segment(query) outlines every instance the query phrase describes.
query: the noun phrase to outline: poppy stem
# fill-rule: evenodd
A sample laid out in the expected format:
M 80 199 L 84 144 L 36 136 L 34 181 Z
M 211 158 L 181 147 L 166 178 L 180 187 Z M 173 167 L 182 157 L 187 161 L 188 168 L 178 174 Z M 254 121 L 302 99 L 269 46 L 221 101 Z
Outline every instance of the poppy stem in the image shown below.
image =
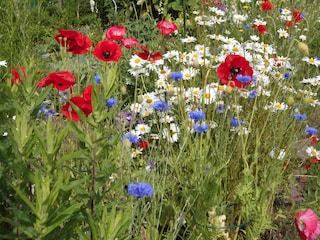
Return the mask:
M 186 0 L 183 0 L 183 35 L 185 38 L 186 34 Z
M 115 1 L 113 0 L 112 1 L 114 5 L 114 12 L 113 21 L 113 25 L 115 25 L 116 18 L 117 14 L 117 5 Z

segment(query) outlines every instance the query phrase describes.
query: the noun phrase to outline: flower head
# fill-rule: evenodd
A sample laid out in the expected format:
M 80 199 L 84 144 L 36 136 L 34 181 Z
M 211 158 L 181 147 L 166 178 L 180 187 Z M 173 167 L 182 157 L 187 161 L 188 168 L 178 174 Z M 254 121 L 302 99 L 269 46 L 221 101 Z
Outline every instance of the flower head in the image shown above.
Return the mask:
M 166 20 L 163 20 L 159 21 L 157 25 L 159 30 L 162 35 L 169 35 L 175 31 L 177 30 L 177 25 L 175 23 L 171 23 Z
M 47 77 L 44 78 L 40 80 L 40 81 L 37 85 L 38 88 L 51 85 L 52 83 L 53 85 L 53 87 L 61 91 L 62 91 L 66 90 L 70 88 L 76 83 L 74 75 L 71 72 L 67 71 L 63 71 L 61 72 L 53 72 L 48 74 Z
M 106 106 L 109 108 L 113 108 L 117 103 L 117 99 L 115 98 L 109 98 L 106 103 Z
M 309 208 L 304 211 L 298 212 L 295 216 L 294 220 L 296 228 L 298 232 L 300 239 L 305 240 L 317 240 L 320 235 L 320 220 L 319 222 L 317 215 Z
M 110 40 L 102 40 L 104 41 L 100 41 L 95 47 L 93 53 L 94 56 L 100 60 L 107 62 L 118 61 L 119 61 L 122 55 L 122 51 L 120 46 L 117 43 Z
M 169 109 L 169 105 L 164 101 L 155 101 L 153 105 L 154 109 L 155 109 L 159 111 L 167 111 L 165 110 Z
M 262 9 L 264 12 L 269 11 L 273 9 L 273 7 L 271 3 L 271 2 L 268 1 L 270 0 L 264 0 L 264 1 L 260 3 L 260 5 Z
M 91 39 L 84 35 L 80 32 L 72 30 L 69 30 L 59 29 L 59 34 L 54 37 L 56 41 L 61 45 L 59 46 L 65 47 L 67 52 L 70 52 L 74 54 L 86 54 L 89 50 L 89 49 L 92 45 Z
M 128 194 L 133 196 L 137 198 L 141 198 L 145 196 L 148 197 L 150 197 L 154 192 L 153 188 L 152 187 L 149 183 L 139 182 L 135 182 L 137 183 L 129 183 L 128 186 Z
M 170 78 L 176 81 L 178 81 L 182 79 L 183 78 L 183 74 L 180 72 L 171 72 L 170 74 Z
M 83 112 L 86 117 L 87 117 L 91 114 L 93 110 L 91 101 L 92 93 L 92 85 L 88 85 L 83 91 L 82 97 L 78 96 L 72 97 L 62 108 L 62 113 L 65 117 L 69 118 L 73 121 L 78 121 L 81 119 L 77 112 L 74 108 L 73 105 L 75 105 L 79 110 Z
M 229 85 L 232 87 L 244 88 L 245 87 L 252 82 L 252 80 L 253 70 L 249 64 L 249 62 L 243 57 L 239 55 L 232 55 L 232 54 L 227 56 L 224 62 L 219 66 L 217 70 L 217 74 L 222 84 Z M 238 75 L 245 76 L 245 77 L 238 79 L 237 80 Z M 241 79 L 245 81 L 240 81 Z
M 11 73 L 13 76 L 13 78 L 11 78 L 11 85 L 12 87 L 15 83 L 20 84 L 22 83 L 21 74 L 21 72 L 25 79 L 26 77 L 26 72 L 24 67 L 23 66 L 19 66 L 19 67 L 11 69 Z
M 133 47 L 139 47 L 140 43 L 139 42 L 136 38 L 131 37 L 129 38 L 125 38 L 121 40 L 121 44 L 126 48 L 130 48 L 129 49 Z
M 106 37 L 110 40 L 122 40 L 124 35 L 126 32 L 126 28 L 123 26 L 113 26 L 109 27 L 106 31 Z
M 318 131 L 316 128 L 310 127 L 306 127 L 306 129 L 305 130 L 308 135 L 316 135 Z
M 194 120 L 198 121 L 203 119 L 205 117 L 205 113 L 201 111 L 190 111 L 189 113 L 189 117 Z
M 209 125 L 206 123 L 202 123 L 200 124 L 197 123 L 193 124 L 192 128 L 194 132 L 199 133 L 204 133 L 208 131 L 209 129 Z

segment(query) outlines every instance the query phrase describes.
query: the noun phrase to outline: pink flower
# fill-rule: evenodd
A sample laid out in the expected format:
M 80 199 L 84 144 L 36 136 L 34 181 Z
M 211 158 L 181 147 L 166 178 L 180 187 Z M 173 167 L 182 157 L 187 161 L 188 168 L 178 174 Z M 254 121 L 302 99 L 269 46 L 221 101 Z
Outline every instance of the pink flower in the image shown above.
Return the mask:
M 320 220 L 319 222 L 317 215 L 309 208 L 304 211 L 298 212 L 295 216 L 294 220 L 297 231 L 301 240 L 316 240 L 320 235 Z
M 166 20 L 162 20 L 158 22 L 157 26 L 160 31 L 161 34 L 164 35 L 169 35 L 175 31 L 177 30 L 177 25 L 174 23 L 170 23 Z
M 140 45 L 138 40 L 132 37 L 128 38 L 125 38 L 121 40 L 121 44 L 126 48 L 139 47 L 139 45 Z
M 126 28 L 122 26 L 113 26 L 109 27 L 106 31 L 106 37 L 110 40 L 119 40 L 123 39 L 123 37 L 126 32 Z

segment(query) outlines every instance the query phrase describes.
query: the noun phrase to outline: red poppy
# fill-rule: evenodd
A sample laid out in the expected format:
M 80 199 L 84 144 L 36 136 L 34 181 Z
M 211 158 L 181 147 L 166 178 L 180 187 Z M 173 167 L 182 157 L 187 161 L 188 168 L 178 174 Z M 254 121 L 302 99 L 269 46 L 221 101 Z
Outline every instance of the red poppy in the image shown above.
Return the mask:
M 260 5 L 262 9 L 264 12 L 269 11 L 273 9 L 273 7 L 271 3 L 271 2 L 268 1 L 270 0 L 266 0 L 262 2 L 261 1 Z
M 86 54 L 89 50 L 89 49 L 92 45 L 91 39 L 84 35 L 80 32 L 72 30 L 67 30 L 59 29 L 59 34 L 54 37 L 57 42 L 63 47 L 66 47 L 66 51 L 68 52 L 72 52 L 74 54 Z
M 23 66 L 19 66 L 19 67 L 11 69 L 11 72 L 13 76 L 13 78 L 11 78 L 11 85 L 12 87 L 15 83 L 20 84 L 22 83 L 21 75 L 20 75 L 22 72 L 23 77 L 26 78 L 26 72 L 24 67 Z
M 162 35 L 169 35 L 175 31 L 177 30 L 177 25 L 175 23 L 171 23 L 166 20 L 163 20 L 159 21 L 157 25 L 159 30 Z
M 293 19 L 292 21 L 288 21 L 286 22 L 286 26 L 289 28 L 293 26 L 293 25 L 302 20 L 303 20 L 303 15 L 299 9 L 295 6 L 294 5 L 294 9 L 292 13 Z
M 93 110 L 92 105 L 92 85 L 88 85 L 83 91 L 82 97 L 78 96 L 72 97 L 62 108 L 62 113 L 65 117 L 69 118 L 73 121 L 79 121 L 80 117 L 74 109 L 70 103 L 71 102 L 77 106 L 85 115 L 87 117 L 91 114 Z
M 106 31 L 106 37 L 110 40 L 121 40 L 125 37 L 123 37 L 126 32 L 126 28 L 122 26 L 113 26 L 109 27 Z
M 237 75 L 248 76 L 252 78 L 253 72 L 253 71 L 249 63 L 244 57 L 237 55 L 228 55 L 225 60 L 217 69 L 217 74 L 222 84 L 226 85 L 230 85 L 232 87 L 244 88 L 245 87 L 253 81 L 243 82 L 237 80 Z
M 125 38 L 121 40 L 121 44 L 126 48 L 139 47 L 140 45 L 138 40 L 132 37 L 128 38 Z
M 54 72 L 50 73 L 38 83 L 37 87 L 42 87 L 47 86 L 53 84 L 53 87 L 61 91 L 63 91 L 72 87 L 76 82 L 74 75 L 71 72 L 67 71 L 64 71 L 60 72 Z
M 141 150 L 145 150 L 148 149 L 149 145 L 149 143 L 145 141 L 144 141 L 140 143 L 139 146 Z
M 320 235 L 320 222 L 315 212 L 314 212 L 310 209 L 308 208 L 304 211 L 299 212 L 295 215 L 294 222 L 300 238 L 302 240 L 317 240 Z
M 106 62 L 119 61 L 122 55 L 122 50 L 120 46 L 117 43 L 110 40 L 103 40 L 98 43 L 94 49 L 93 54 L 98 59 Z
M 266 25 L 260 25 L 254 24 L 253 26 L 259 33 L 260 34 L 264 34 L 265 33 L 267 29 L 266 30 Z
M 162 54 L 159 52 L 157 52 L 153 54 L 150 53 L 148 48 L 145 46 L 141 46 L 141 50 L 142 48 L 143 52 L 136 52 L 135 54 L 144 60 L 149 61 L 155 62 L 156 61 L 161 59 L 162 58 Z

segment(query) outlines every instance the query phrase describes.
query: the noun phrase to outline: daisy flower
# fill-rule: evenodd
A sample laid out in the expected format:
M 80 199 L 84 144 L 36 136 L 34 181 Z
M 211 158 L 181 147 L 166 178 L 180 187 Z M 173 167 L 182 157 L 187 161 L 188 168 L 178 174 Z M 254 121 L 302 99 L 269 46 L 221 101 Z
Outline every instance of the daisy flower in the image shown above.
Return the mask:
M 187 36 L 186 38 L 182 38 L 181 41 L 184 43 L 192 43 L 197 41 L 197 39 L 196 38 L 191 36 Z

